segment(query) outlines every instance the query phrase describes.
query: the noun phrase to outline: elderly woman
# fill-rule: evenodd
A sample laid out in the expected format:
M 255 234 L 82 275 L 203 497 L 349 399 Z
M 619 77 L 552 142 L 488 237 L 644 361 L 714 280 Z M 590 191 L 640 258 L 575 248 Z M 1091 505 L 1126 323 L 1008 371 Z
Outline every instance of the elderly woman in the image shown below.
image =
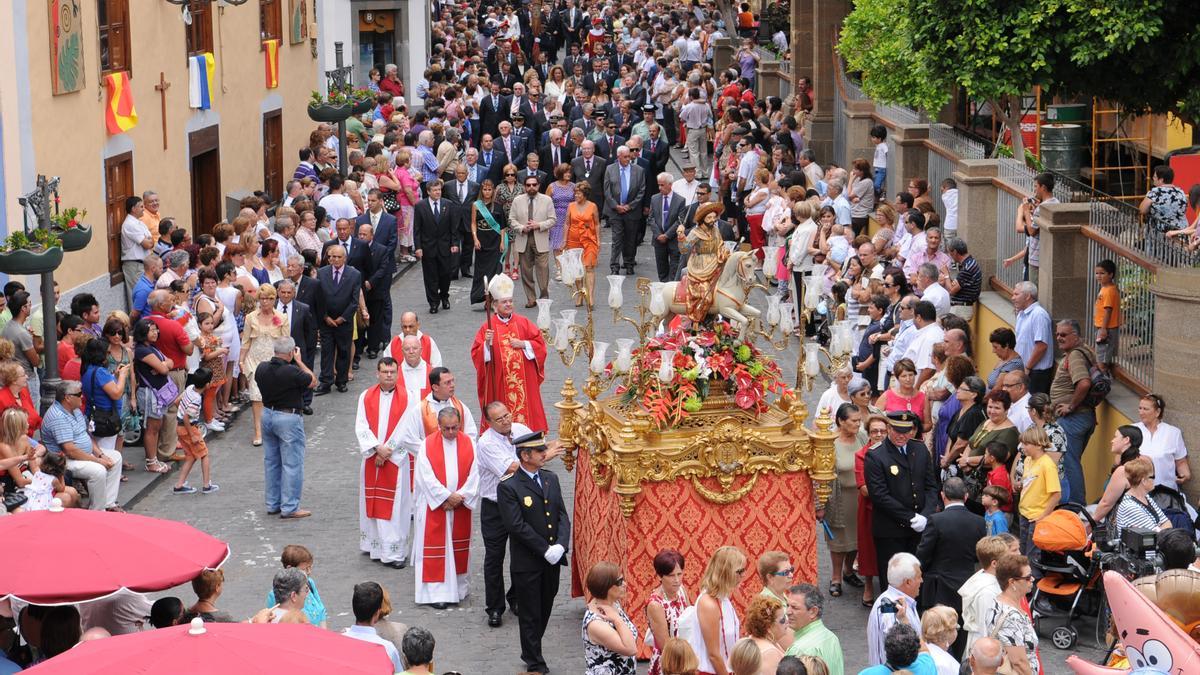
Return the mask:
M 793 634 L 789 627 L 785 610 L 786 604 L 773 597 L 761 595 L 754 598 L 745 611 L 743 626 L 748 637 L 752 639 L 759 650 L 761 657 L 760 674 L 773 675 L 780 661 L 784 656 L 786 649 L 790 644 Z
M 14 361 L 0 361 L 0 410 L 6 410 L 12 408 L 23 409 L 27 414 L 31 433 L 36 432 L 40 427 L 42 420 L 28 390 L 28 376 L 24 368 Z
M 286 568 L 276 573 L 272 582 L 272 592 L 276 603 L 260 611 L 250 619 L 250 623 L 294 623 L 307 624 L 308 620 L 303 611 L 305 600 L 309 593 L 306 574 L 298 568 Z
M 937 605 L 925 611 L 921 618 L 921 633 L 936 666 L 938 675 L 957 675 L 960 671 L 960 663 L 948 652 L 958 636 L 958 613 L 952 608 L 942 605 Z
M 795 570 L 790 561 L 790 557 L 787 553 L 779 551 L 767 551 L 760 556 L 756 565 L 758 574 L 763 587 L 759 595 L 777 600 L 786 606 L 788 589 L 791 585 Z
M 855 587 L 863 588 L 864 582 L 855 574 L 854 565 L 858 547 L 857 521 L 858 503 L 858 492 L 855 477 L 855 454 L 867 442 L 867 436 L 862 430 L 862 413 L 856 405 L 844 402 L 836 411 L 837 436 L 835 440 L 835 470 L 837 476 L 830 499 L 824 510 L 826 522 L 829 526 L 832 537 L 827 543 L 831 561 L 831 579 L 828 590 L 830 596 L 839 597 L 843 594 L 843 582 Z
M 701 593 L 696 601 L 697 609 L 684 633 L 700 661 L 699 671 L 716 675 L 730 675 L 730 656 L 740 631 L 740 620 L 731 600 L 731 596 L 746 571 L 747 558 L 738 547 L 724 546 L 717 549 L 709 560 L 701 580 Z
M 882 415 L 884 412 L 876 408 L 871 400 L 871 387 L 869 381 L 862 378 L 856 377 L 851 380 L 847 387 L 847 391 L 849 395 L 849 402 L 857 406 L 864 415 Z
M 951 419 L 947 430 L 948 438 L 948 447 L 941 459 L 941 468 L 945 469 L 954 464 L 967 448 L 969 440 L 986 418 L 984 398 L 987 393 L 985 382 L 977 376 L 969 376 L 956 388 L 955 395 L 959 408 Z
M 1139 205 L 1139 211 L 1146 220 L 1148 225 L 1158 232 L 1162 233 L 1185 229 L 1188 225 L 1187 220 L 1188 195 L 1179 187 L 1173 184 L 1175 173 L 1171 167 L 1165 164 L 1154 167 L 1152 180 L 1154 187 L 1149 190 L 1146 196 Z
M 874 602 L 874 578 L 879 576 L 874 541 L 872 534 L 872 511 L 873 507 L 865 480 L 865 458 L 868 451 L 880 443 L 887 436 L 888 424 L 886 418 L 882 414 L 872 413 L 866 424 L 868 440 L 855 454 L 855 483 L 858 493 L 858 505 L 856 525 L 858 544 L 858 574 L 864 581 L 862 603 L 864 607 L 872 607 Z
M 1148 496 L 1155 484 L 1155 466 L 1148 457 L 1138 457 L 1124 466 L 1126 478 L 1129 486 L 1115 510 L 1116 535 L 1128 528 L 1151 530 L 1162 530 L 1171 527 L 1171 523 L 1158 505 Z
M 583 636 L 586 671 L 587 675 L 636 675 L 637 628 L 620 605 L 626 594 L 625 580 L 618 565 L 603 561 L 595 564 L 589 571 L 586 578 L 586 586 L 592 598 L 587 606 L 583 620 Z
M 985 419 L 969 437 L 964 455 L 957 460 L 958 465 L 963 472 L 972 500 L 977 501 L 985 484 L 987 470 L 983 465 L 985 450 L 989 443 L 998 442 L 1004 445 L 1008 463 L 1015 458 L 1020 435 L 1019 431 L 1008 417 L 1008 411 L 1011 406 L 1011 399 L 1007 391 L 998 389 L 990 392 L 984 397 Z
M 296 250 L 302 253 L 306 251 L 320 252 L 322 245 L 317 229 L 319 225 L 317 221 L 317 214 L 312 210 L 305 210 L 299 217 L 300 226 L 293 235 Z
M 239 366 L 242 372 L 246 374 L 249 396 L 253 406 L 254 434 L 252 445 L 256 447 L 262 445 L 262 396 L 254 377 L 256 368 L 273 357 L 273 343 L 275 338 L 289 336 L 288 321 L 275 309 L 276 291 L 273 285 L 264 283 L 258 288 L 257 308 L 246 316 Z
M 994 608 L 987 622 L 989 635 L 1000 641 L 1008 660 L 1018 675 L 1037 675 L 1040 671 L 1037 649 L 1039 639 L 1032 620 L 1024 607 L 1025 598 L 1032 591 L 1034 579 L 1028 557 L 1010 554 L 1001 558 L 996 567 L 996 578 L 1001 590 Z
M 691 606 L 687 592 L 683 586 L 684 558 L 678 551 L 671 549 L 664 549 L 657 554 L 653 561 L 654 570 L 660 581 L 659 587 L 652 591 L 647 602 L 646 609 L 648 624 L 647 642 L 653 650 L 647 675 L 660 675 L 663 671 L 661 665 L 664 643 L 678 635 L 678 621 L 684 610 Z
M 816 410 L 817 414 L 827 409 L 833 414 L 844 404 L 850 402 L 848 387 L 854 375 L 852 367 L 848 363 L 835 373 L 829 388 L 820 397 Z
M 1014 332 L 1005 326 L 994 330 L 990 333 L 989 340 L 993 354 L 997 357 L 998 363 L 989 374 L 987 378 L 988 389 L 994 389 L 998 384 L 1000 375 L 1016 370 L 1024 369 L 1024 362 L 1022 358 L 1016 351 L 1016 337 Z

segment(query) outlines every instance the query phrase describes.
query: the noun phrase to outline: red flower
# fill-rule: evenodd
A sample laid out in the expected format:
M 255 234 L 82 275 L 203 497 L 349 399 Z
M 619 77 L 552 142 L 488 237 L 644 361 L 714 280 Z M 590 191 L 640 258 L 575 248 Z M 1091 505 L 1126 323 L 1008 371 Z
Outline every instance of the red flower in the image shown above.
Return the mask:
M 712 331 L 707 331 L 700 334 L 695 337 L 695 343 L 699 346 L 707 348 L 716 344 L 716 337 Z
M 278 326 L 282 325 L 282 321 L 280 317 L 277 314 L 272 317 L 272 321 L 273 325 Z
M 77 227 L 78 224 L 76 220 L 72 219 L 67 224 L 67 228 L 73 228 Z

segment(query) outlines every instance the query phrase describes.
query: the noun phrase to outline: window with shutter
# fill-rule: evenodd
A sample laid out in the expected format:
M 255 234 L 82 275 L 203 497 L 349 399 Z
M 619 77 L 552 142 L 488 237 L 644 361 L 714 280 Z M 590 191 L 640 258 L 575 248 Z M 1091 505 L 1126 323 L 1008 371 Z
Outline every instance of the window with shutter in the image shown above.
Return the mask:
M 131 56 L 129 32 L 129 13 L 128 0 L 97 0 L 97 13 L 100 50 L 100 61 L 103 74 L 122 71 L 131 71 Z

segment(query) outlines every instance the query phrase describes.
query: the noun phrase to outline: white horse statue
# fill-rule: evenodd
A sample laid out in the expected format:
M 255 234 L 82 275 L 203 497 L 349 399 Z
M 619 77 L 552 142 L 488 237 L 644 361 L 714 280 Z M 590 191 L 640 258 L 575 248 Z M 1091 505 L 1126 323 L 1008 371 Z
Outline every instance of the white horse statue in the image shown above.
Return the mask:
M 760 317 L 761 311 L 747 303 L 748 294 L 757 281 L 754 269 L 752 252 L 742 251 L 734 251 L 728 258 L 718 279 L 713 296 L 713 302 L 706 312 L 708 316 L 721 315 L 740 325 L 745 329 L 749 323 L 749 319 Z M 680 282 L 665 283 L 660 292 L 661 305 L 666 308 L 666 313 L 655 318 L 667 323 L 676 315 L 686 315 L 686 307 L 674 299 Z

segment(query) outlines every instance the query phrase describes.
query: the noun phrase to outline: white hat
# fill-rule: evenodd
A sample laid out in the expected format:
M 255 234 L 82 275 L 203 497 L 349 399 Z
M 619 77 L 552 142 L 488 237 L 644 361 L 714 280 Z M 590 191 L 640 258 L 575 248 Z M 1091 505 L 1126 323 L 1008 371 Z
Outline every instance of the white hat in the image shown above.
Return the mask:
M 488 291 L 494 300 L 511 300 L 513 296 L 515 286 L 511 278 L 505 274 L 497 274 L 488 282 Z

